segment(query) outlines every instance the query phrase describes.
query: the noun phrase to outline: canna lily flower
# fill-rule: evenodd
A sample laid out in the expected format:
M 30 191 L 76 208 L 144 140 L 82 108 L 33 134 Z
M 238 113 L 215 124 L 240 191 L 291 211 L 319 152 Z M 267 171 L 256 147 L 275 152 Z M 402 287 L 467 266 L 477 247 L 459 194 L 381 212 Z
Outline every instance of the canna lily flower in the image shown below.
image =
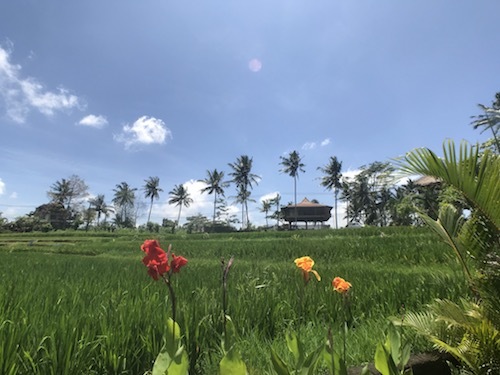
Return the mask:
M 345 294 L 348 292 L 352 285 L 352 284 L 339 277 L 335 277 L 332 281 L 332 285 L 334 290 L 338 292 L 338 293 Z
M 187 259 L 181 256 L 176 256 L 173 252 L 172 255 L 172 260 L 170 264 L 171 268 L 173 273 L 177 273 L 181 270 L 179 269 L 188 263 Z
M 321 279 L 320 275 L 316 271 L 312 269 L 315 263 L 313 259 L 308 256 L 303 256 L 305 257 L 298 258 L 294 260 L 296 266 L 302 270 L 304 281 L 307 282 L 309 281 L 309 273 L 313 273 L 318 281 L 322 280 Z
M 172 253 L 172 259 L 169 265 L 169 261 L 171 250 L 171 246 L 169 246 L 167 253 L 161 248 L 157 240 L 145 240 L 141 246 L 141 250 L 146 253 L 146 254 L 142 261 L 148 269 L 148 274 L 155 280 L 157 280 L 165 274 L 170 272 L 174 273 L 178 273 L 181 267 L 187 264 L 187 259 L 181 256 L 176 256 Z

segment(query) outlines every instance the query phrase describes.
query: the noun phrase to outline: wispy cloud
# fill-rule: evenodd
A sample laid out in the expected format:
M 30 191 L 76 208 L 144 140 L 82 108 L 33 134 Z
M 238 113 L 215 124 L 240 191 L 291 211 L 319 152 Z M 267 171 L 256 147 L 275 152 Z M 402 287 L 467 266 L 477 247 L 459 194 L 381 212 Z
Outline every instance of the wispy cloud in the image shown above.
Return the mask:
M 303 144 L 302 149 L 305 150 L 310 150 L 315 149 L 318 145 L 318 143 L 314 141 L 310 141 L 312 142 L 307 142 Z M 329 138 L 327 138 L 319 142 L 319 146 L 323 147 L 327 145 L 331 142 Z
M 83 106 L 80 99 L 64 88 L 59 88 L 54 91 L 49 91 L 44 88 L 42 84 L 32 77 L 22 77 L 21 72 L 21 66 L 10 62 L 10 51 L 0 46 L 0 96 L 5 104 L 6 114 L 14 121 L 20 123 L 24 123 L 28 114 L 32 110 L 37 110 L 41 113 L 47 116 L 52 116 L 55 112 L 75 108 L 79 108 Z
M 172 138 L 172 134 L 170 130 L 161 119 L 157 119 L 153 117 L 142 116 L 131 125 L 127 125 L 123 126 L 122 132 L 114 137 L 117 142 L 124 143 L 125 147 L 128 148 L 135 145 L 148 144 L 163 144 L 168 138 Z
M 0 181 L 0 195 L 3 195 L 5 192 L 5 184 L 2 180 L 1 178 Z
M 310 150 L 315 148 L 316 147 L 316 143 L 314 142 L 306 142 L 302 147 L 303 150 Z
M 99 115 L 98 116 L 91 114 L 82 118 L 78 123 L 78 125 L 95 128 L 99 129 L 102 128 L 108 124 L 108 123 L 107 119 L 103 116 Z

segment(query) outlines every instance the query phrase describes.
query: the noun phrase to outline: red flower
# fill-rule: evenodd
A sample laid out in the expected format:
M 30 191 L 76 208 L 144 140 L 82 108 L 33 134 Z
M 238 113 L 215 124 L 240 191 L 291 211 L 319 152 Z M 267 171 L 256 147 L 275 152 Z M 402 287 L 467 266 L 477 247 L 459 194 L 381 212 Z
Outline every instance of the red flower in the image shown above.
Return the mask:
M 169 260 L 171 246 L 169 246 L 167 253 L 161 248 L 157 240 L 145 240 L 140 249 L 146 253 L 146 255 L 142 261 L 148 269 L 148 273 L 154 280 L 158 280 L 162 275 L 169 273 L 170 269 L 174 273 L 178 273 L 181 267 L 187 264 L 187 259 L 181 256 L 176 256 L 172 253 L 172 259 L 169 265 L 168 259 Z
M 168 262 L 168 257 L 164 250 L 160 247 L 159 243 L 155 240 L 146 240 L 141 246 L 141 250 L 145 252 L 146 256 L 142 260 L 148 269 L 148 273 L 154 280 L 158 280 L 161 275 L 168 272 L 170 268 Z
M 181 270 L 179 269 L 188 263 L 187 259 L 181 256 L 176 256 L 176 255 L 172 253 L 172 260 L 170 264 L 171 268 L 173 273 L 177 273 Z

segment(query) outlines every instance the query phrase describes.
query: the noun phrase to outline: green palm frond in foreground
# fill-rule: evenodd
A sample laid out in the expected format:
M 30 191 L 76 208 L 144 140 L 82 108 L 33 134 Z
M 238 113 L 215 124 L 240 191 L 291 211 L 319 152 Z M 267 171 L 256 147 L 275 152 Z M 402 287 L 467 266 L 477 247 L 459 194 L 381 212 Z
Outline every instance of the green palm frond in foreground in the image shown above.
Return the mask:
M 405 319 L 405 324 L 412 327 L 431 340 L 436 347 L 451 354 L 463 364 L 466 370 L 476 374 L 487 374 L 500 373 L 500 253 L 499 249 L 500 213 L 500 156 L 489 150 L 480 153 L 479 147 L 463 142 L 457 150 L 453 141 L 447 141 L 443 147 L 444 154 L 442 159 L 429 149 L 418 149 L 411 152 L 397 162 L 403 173 L 431 176 L 456 189 L 462 194 L 470 210 L 470 214 L 466 218 L 461 211 L 450 205 L 442 205 L 437 221 L 421 213 L 422 220 L 446 243 L 451 247 L 461 265 L 473 293 L 468 299 L 462 300 L 460 304 L 445 300 L 436 300 L 427 311 L 420 313 L 410 313 Z

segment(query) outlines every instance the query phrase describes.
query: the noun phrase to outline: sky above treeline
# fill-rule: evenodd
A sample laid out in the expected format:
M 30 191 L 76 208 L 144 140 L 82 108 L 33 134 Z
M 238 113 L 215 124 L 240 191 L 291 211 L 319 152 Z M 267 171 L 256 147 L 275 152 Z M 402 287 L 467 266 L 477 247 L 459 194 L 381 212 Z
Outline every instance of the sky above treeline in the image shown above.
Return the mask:
M 439 152 L 445 139 L 483 141 L 488 136 L 472 129 L 470 117 L 480 113 L 477 103 L 490 105 L 500 87 L 500 34 L 498 30 L 499 0 L 469 1 L 332 0 L 174 1 L 108 1 L 18 0 L 0 2 L 0 213 L 12 220 L 49 201 L 47 192 L 55 182 L 75 174 L 85 180 L 92 196 L 103 193 L 110 204 L 115 186 L 123 181 L 138 189 L 138 199 L 147 202 L 141 190 L 147 177 L 158 175 L 163 192 L 153 208 L 152 221 L 161 223 L 162 218 L 176 219 L 178 209 L 167 204 L 173 186 L 184 183 L 194 200 L 190 208 L 183 208 L 182 223 L 186 216 L 202 213 L 211 219 L 213 197 L 199 193 L 208 169 L 230 172 L 228 165 L 241 155 L 253 157 L 253 172 L 261 178 L 252 191 L 250 222 L 262 225 L 265 216 L 258 210 L 262 200 L 280 194 L 284 204 L 293 201 L 293 179 L 280 171 L 280 157 L 296 149 L 303 158 L 305 172 L 298 177 L 298 197 L 333 205 L 333 194 L 320 187 L 320 170 L 333 155 L 343 162 L 343 173 L 352 174 L 362 166 L 377 161 L 388 161 L 418 147 L 427 147 Z M 233 204 L 236 191 L 233 185 L 226 190 L 227 204 Z M 240 207 L 234 204 L 231 211 L 240 216 Z M 146 209 L 139 223 L 148 219 Z

